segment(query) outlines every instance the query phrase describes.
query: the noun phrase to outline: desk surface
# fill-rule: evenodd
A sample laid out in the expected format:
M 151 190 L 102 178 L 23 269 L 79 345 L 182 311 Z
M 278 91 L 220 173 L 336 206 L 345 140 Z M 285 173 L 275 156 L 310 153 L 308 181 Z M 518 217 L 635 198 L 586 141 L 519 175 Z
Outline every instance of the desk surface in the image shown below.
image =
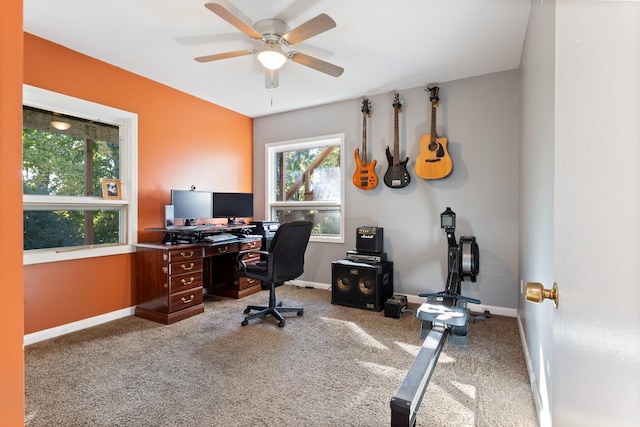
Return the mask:
M 235 224 L 231 225 L 225 224 L 200 224 L 202 225 L 190 226 L 182 226 L 160 227 L 156 227 L 144 228 L 148 231 L 154 231 L 172 233 L 197 232 L 221 232 L 254 228 L 256 226 L 252 224 Z
M 204 247 L 209 247 L 227 245 L 234 243 L 241 243 L 261 240 L 261 236 L 257 235 L 250 235 L 246 237 L 239 237 L 235 239 L 230 239 L 218 242 L 201 241 L 190 243 L 173 243 L 169 241 L 162 243 L 137 243 L 132 246 L 151 249 L 169 250 L 185 248 L 197 246 Z

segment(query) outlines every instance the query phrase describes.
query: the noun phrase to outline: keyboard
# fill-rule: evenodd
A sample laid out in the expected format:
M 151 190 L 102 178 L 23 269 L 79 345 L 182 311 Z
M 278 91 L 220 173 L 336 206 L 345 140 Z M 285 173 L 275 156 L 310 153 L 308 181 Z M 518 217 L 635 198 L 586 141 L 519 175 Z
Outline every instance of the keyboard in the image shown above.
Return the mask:
M 238 237 L 232 234 L 224 233 L 219 233 L 221 234 L 217 234 L 209 235 L 205 236 L 204 239 L 210 242 L 217 243 L 229 240 L 236 239 Z

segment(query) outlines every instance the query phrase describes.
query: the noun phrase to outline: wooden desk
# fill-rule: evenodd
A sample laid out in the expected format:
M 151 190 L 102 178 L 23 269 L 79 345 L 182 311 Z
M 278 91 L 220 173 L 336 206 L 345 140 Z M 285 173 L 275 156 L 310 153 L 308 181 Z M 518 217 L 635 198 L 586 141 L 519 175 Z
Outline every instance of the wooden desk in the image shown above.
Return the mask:
M 236 278 L 234 272 L 238 268 L 237 257 L 239 251 L 252 249 L 259 250 L 261 246 L 261 236 L 250 236 L 217 243 L 199 243 L 174 245 L 137 243 L 135 260 L 137 299 L 138 304 L 135 310 L 135 316 L 166 324 L 171 324 L 200 313 L 204 311 L 203 298 L 208 294 L 234 298 L 240 298 L 261 291 L 261 281 L 245 278 Z M 259 254 L 246 258 L 247 262 L 256 262 L 260 259 Z

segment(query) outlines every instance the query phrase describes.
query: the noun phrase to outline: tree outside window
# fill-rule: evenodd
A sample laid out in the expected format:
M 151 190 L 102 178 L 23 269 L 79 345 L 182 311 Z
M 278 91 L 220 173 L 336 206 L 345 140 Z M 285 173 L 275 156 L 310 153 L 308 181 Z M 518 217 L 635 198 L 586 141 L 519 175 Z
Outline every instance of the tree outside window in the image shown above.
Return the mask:
M 266 148 L 267 168 L 269 188 L 268 207 L 271 219 L 281 223 L 301 219 L 311 220 L 314 224 L 311 239 L 317 241 L 328 241 L 343 242 L 344 217 L 343 212 L 344 166 L 341 154 L 344 150 L 344 136 L 341 134 L 324 137 L 270 144 Z
M 46 196 L 47 204 L 31 204 L 23 210 L 24 250 L 95 245 L 120 243 L 120 218 L 124 211 L 122 207 L 100 206 L 99 201 L 94 199 L 87 204 L 87 198 L 97 198 L 101 196 L 101 178 L 120 178 L 120 159 L 119 130 L 117 126 L 99 123 L 25 106 L 23 110 L 23 195 Z M 69 197 L 78 199 L 69 203 Z M 63 131 L 55 126 L 66 127 Z

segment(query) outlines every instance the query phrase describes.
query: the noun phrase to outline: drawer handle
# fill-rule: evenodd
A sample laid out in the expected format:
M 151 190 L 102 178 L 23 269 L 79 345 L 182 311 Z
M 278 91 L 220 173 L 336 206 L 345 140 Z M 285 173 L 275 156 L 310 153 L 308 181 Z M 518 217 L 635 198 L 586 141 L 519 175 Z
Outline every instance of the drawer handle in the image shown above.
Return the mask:
M 255 248 L 256 246 L 256 242 L 250 242 L 248 245 L 249 248 Z
M 181 252 L 181 256 L 184 258 L 190 258 L 194 255 L 194 251 L 190 251 L 189 253 Z
M 218 250 L 219 253 L 226 253 L 228 251 L 228 247 L 226 246 L 224 246 L 224 248 L 219 247 Z
M 194 294 L 190 295 L 189 299 L 187 299 L 184 297 L 181 298 L 181 301 L 185 304 L 191 303 L 194 299 Z
M 195 278 L 192 276 L 188 282 L 185 278 L 181 279 L 181 283 L 186 286 L 192 284 L 194 282 Z
M 189 267 L 188 267 L 184 264 L 181 265 L 181 268 L 185 271 L 191 270 L 193 269 L 195 265 L 194 263 L 190 263 Z
M 249 279 L 246 281 L 250 284 L 252 284 L 256 282 L 258 280 L 254 279 Z

